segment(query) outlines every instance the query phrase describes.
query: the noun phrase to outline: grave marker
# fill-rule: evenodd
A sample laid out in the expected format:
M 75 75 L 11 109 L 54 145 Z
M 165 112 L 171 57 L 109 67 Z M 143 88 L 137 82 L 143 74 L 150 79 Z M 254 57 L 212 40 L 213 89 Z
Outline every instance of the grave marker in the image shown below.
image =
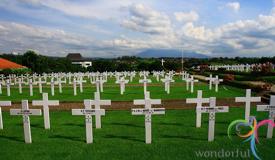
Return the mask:
M 29 85 L 30 96 L 33 96 L 33 80 L 31 79 L 30 78 L 28 83 Z
M 197 79 L 196 81 L 192 75 L 191 78 L 187 78 L 186 81 L 186 89 L 189 90 L 189 82 L 191 86 L 191 93 L 195 92 L 194 91 L 194 84 L 195 82 L 199 82 Z
M 22 100 L 22 109 L 10 109 L 10 115 L 22 115 L 23 117 L 23 125 L 24 131 L 25 143 L 32 143 L 31 132 L 30 125 L 30 121 L 29 116 L 35 115 L 39 115 L 40 117 L 41 113 L 41 110 L 39 109 L 29 109 L 28 102 L 28 100 Z
M 245 102 L 245 120 L 248 121 L 249 121 L 250 112 L 251 102 L 259 102 L 261 101 L 261 97 L 251 97 L 251 89 L 246 89 L 246 96 L 244 97 L 237 97 L 235 98 L 235 102 Z
M 11 106 L 11 101 L 0 101 L 0 129 L 3 129 L 3 123 L 2 116 L 2 112 L 1 107 L 10 106 Z
M 198 108 L 198 111 L 202 113 L 209 113 L 209 120 L 208 137 L 208 141 L 212 141 L 214 140 L 215 126 L 215 114 L 218 113 L 227 112 L 229 111 L 229 107 L 227 106 L 216 106 L 216 98 L 214 97 L 210 97 L 210 106 L 208 107 L 204 107 Z
M 152 104 L 153 105 L 161 104 L 161 100 L 159 99 L 150 99 L 150 92 L 146 92 L 145 95 L 145 99 L 143 100 L 134 100 L 134 105 L 145 105 L 145 108 L 139 109 L 132 109 L 132 115 L 145 115 L 145 132 L 146 144 L 150 144 L 152 140 L 151 125 L 151 115 L 156 115 L 165 114 L 165 108 L 151 108 Z
M 10 96 L 10 86 L 13 85 L 10 80 L 11 79 L 7 79 L 6 82 L 7 96 Z
M 186 99 L 186 103 L 194 103 L 198 104 L 196 106 L 196 127 L 199 128 L 201 127 L 201 117 L 202 115 L 200 109 L 202 107 L 203 103 L 209 103 L 210 101 L 210 99 L 208 98 L 203 98 L 202 96 L 202 92 L 203 91 L 199 90 L 197 92 L 197 98 L 188 98 Z
M 212 90 L 212 85 L 214 81 L 215 78 L 212 77 L 212 74 L 210 74 L 210 76 L 204 79 L 208 81 L 209 81 L 209 90 Z
M 42 81 L 42 78 L 39 76 L 37 83 L 39 87 L 39 93 L 42 94 L 43 90 L 43 86 L 41 85 L 46 84 L 46 81 Z
M 86 134 L 86 143 L 93 143 L 93 134 L 92 119 L 92 115 L 96 115 L 100 116 L 105 115 L 105 110 L 103 109 L 92 109 L 91 105 L 92 106 L 93 105 L 92 100 L 84 100 L 84 103 L 85 109 L 72 109 L 72 115 L 85 115 Z
M 218 92 L 218 85 L 221 83 L 219 82 L 223 82 L 223 79 L 219 79 L 217 75 L 214 79 L 213 83 L 215 84 L 215 92 Z
M 75 76 L 73 79 L 73 91 L 75 97 L 77 94 L 77 84 Z
M 274 123 L 275 115 L 275 96 L 273 95 L 271 96 L 270 97 L 270 104 L 268 105 L 257 105 L 257 111 L 262 111 L 269 112 L 269 120 L 273 121 Z M 268 139 L 272 138 L 273 134 L 273 127 L 272 125 L 268 125 L 267 136 L 267 138 L 270 138 Z
M 95 106 L 95 109 L 99 110 L 101 109 L 100 106 L 103 105 L 111 105 L 111 100 L 101 100 L 100 98 L 100 94 L 99 92 L 95 92 L 94 95 L 94 100 L 91 100 L 91 104 Z M 101 128 L 101 115 L 95 115 L 96 127 L 97 128 Z
M 144 87 L 144 94 L 146 94 L 147 90 L 147 83 L 151 83 L 152 82 L 149 78 L 148 80 L 146 76 L 144 76 L 144 79 L 139 80 L 139 83 L 143 83 Z
M 32 103 L 33 106 L 43 106 L 43 111 L 44 121 L 44 125 L 45 129 L 50 129 L 50 121 L 49 110 L 49 106 L 57 106 L 59 105 L 59 101 L 57 100 L 48 100 L 48 93 L 43 93 L 43 99 L 41 100 L 33 100 Z
M 165 76 L 165 79 L 161 79 L 161 81 L 165 83 L 165 91 L 168 93 L 166 94 L 170 94 L 170 83 L 172 82 L 176 82 L 169 76 Z
M 62 90 L 62 83 L 66 84 L 64 83 L 66 83 L 66 79 L 62 81 L 62 78 L 60 76 L 58 79 L 59 93 L 60 93 L 64 92 Z
M 119 80 L 115 82 L 120 84 L 120 94 L 123 95 L 125 91 L 125 84 L 129 83 L 129 80 L 125 80 L 125 78 L 123 77 Z

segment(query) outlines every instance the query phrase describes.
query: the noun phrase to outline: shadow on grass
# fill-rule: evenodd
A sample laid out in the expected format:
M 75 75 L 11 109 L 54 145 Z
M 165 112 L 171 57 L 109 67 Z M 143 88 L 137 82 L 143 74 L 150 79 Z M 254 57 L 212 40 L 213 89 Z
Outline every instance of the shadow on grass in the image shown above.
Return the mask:
M 82 142 L 86 142 L 84 141 L 79 137 L 73 136 L 56 135 L 51 135 L 53 136 L 49 136 L 48 138 L 57 139 L 61 139 L 73 141 Z
M 186 126 L 186 124 L 179 123 L 175 123 L 171 122 L 173 123 L 161 122 L 163 123 L 156 123 L 159 125 L 165 125 L 178 126 Z
M 231 122 L 219 121 L 214 122 L 217 124 L 224 124 L 228 126 L 230 123 Z
M 1 134 L 0 139 L 5 139 L 18 142 L 25 142 L 25 141 L 18 137 L 6 136 L 2 135 Z
M 43 126 L 39 124 L 31 124 L 31 127 L 37 128 L 44 129 L 44 126 Z M 17 123 L 16 126 L 18 126 L 22 127 L 23 125 L 23 123 Z
M 128 140 L 137 142 L 141 142 L 144 143 L 144 140 L 137 139 L 131 136 L 119 136 L 108 134 L 109 135 L 105 135 L 104 138 L 108 138 L 119 139 Z
M 106 125 L 113 125 L 124 126 L 131 127 L 144 128 L 144 126 L 137 125 L 135 124 L 126 123 L 122 123 L 112 122 L 114 123 L 110 123 Z
M 42 126 L 39 124 L 31 124 L 31 127 L 37 128 L 44 129 L 44 126 Z M 22 124 L 21 123 L 21 125 L 22 125 Z
M 84 127 L 84 124 L 80 124 L 70 123 L 65 123 L 61 125 L 70 126 Z
M 214 133 L 217 134 L 214 136 L 227 136 L 229 135 L 225 132 L 221 133 L 222 132 L 218 133 Z
M 178 135 L 161 135 L 162 138 L 172 138 L 181 139 L 192 140 L 196 140 L 205 141 L 206 140 L 207 142 L 207 138 L 195 138 L 190 136 Z

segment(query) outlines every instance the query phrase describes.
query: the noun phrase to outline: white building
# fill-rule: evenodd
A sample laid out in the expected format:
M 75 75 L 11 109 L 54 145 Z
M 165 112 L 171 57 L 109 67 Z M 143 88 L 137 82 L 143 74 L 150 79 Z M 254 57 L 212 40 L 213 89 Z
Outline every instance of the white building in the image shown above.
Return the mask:
M 87 58 L 83 58 L 81 54 L 79 53 L 69 53 L 67 56 L 67 58 L 71 60 L 72 62 L 72 64 L 81 66 L 87 68 L 91 66 L 92 66 L 92 62 L 91 60 Z

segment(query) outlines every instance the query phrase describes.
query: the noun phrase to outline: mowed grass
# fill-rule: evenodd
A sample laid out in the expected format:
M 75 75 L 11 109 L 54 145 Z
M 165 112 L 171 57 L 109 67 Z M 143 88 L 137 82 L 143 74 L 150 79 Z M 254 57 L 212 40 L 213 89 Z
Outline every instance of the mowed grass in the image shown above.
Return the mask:
M 124 160 L 135 159 L 157 160 L 208 159 L 196 156 L 196 152 L 203 151 L 233 151 L 238 150 L 246 153 L 250 147 L 249 143 L 242 143 L 243 140 L 234 135 L 231 141 L 227 136 L 227 127 L 231 121 L 242 118 L 244 114 L 244 108 L 230 108 L 230 113 L 218 113 L 216 117 L 215 142 L 207 142 L 208 124 L 208 114 L 203 114 L 202 128 L 195 128 L 195 110 L 168 110 L 165 115 L 154 115 L 152 121 L 152 134 L 153 140 L 152 144 L 145 144 L 144 129 L 144 116 L 132 116 L 130 111 L 107 111 L 106 116 L 102 117 L 102 129 L 94 129 L 94 144 L 85 144 L 85 128 L 83 116 L 72 116 L 71 112 L 59 111 L 53 111 L 50 113 L 51 119 L 51 129 L 46 131 L 43 127 L 43 120 L 42 116 L 31 116 L 31 125 L 33 144 L 25 144 L 23 139 L 22 116 L 10 116 L 8 112 L 3 112 L 4 130 L 0 130 L 0 160 L 27 160 L 31 159 L 48 160 L 58 160 L 63 159 L 68 160 L 72 159 L 79 160 L 86 159 L 101 160 L 105 159 L 112 160 Z M 266 126 L 260 129 L 260 142 L 257 146 L 260 155 L 262 159 L 274 159 L 274 153 L 275 143 L 274 139 L 266 139 Z M 260 120 L 267 118 L 267 113 L 260 112 L 256 112 L 255 106 L 252 110 L 252 115 L 257 115 L 257 119 Z M 242 158 L 230 157 L 226 159 L 244 159 Z M 251 157 L 246 159 L 254 159 L 251 153 Z
M 179 77 L 175 77 L 176 82 L 171 84 L 170 93 L 171 94 L 167 94 L 164 90 L 164 84 L 160 82 L 157 82 L 155 78 L 151 77 L 152 81 L 151 85 L 159 85 L 157 86 L 148 86 L 148 91 L 152 92 L 151 93 L 151 98 L 170 99 L 182 99 L 196 97 L 197 90 L 203 90 L 203 94 L 205 97 L 209 97 L 213 96 L 219 98 L 230 98 L 238 96 L 243 96 L 246 92 L 243 90 L 238 88 L 222 85 L 219 86 L 219 92 L 215 92 L 213 87 L 213 91 L 208 89 L 208 84 L 204 83 L 196 83 L 194 89 L 194 93 L 190 93 L 190 89 L 188 92 L 186 89 L 186 83 L 179 79 Z M 120 89 L 119 84 L 115 84 L 115 78 L 109 78 L 108 82 L 104 84 L 104 92 L 100 94 L 102 99 L 110 99 L 114 101 L 131 101 L 134 99 L 138 99 L 143 98 L 143 85 L 137 86 L 139 78 L 135 78 L 133 82 L 126 84 L 126 90 L 124 95 L 120 95 Z M 80 93 L 78 85 L 78 92 L 77 96 L 73 96 L 73 86 L 67 84 L 63 86 L 63 93 L 59 93 L 58 86 L 55 86 L 55 96 L 51 96 L 51 90 L 49 85 L 43 87 L 43 92 L 49 93 L 49 99 L 56 99 L 62 102 L 79 102 L 84 100 L 82 99 L 90 99 L 94 97 L 94 93 L 96 90 L 95 86 L 88 81 L 88 82 L 84 84 L 83 93 Z M 6 87 L 1 88 L 3 93 L 0 96 L 0 100 L 10 100 L 14 102 L 18 102 L 23 99 L 34 100 L 43 98 L 39 91 L 38 86 L 35 86 L 33 90 L 33 96 L 30 96 L 29 90 L 29 86 L 24 86 L 23 90 L 23 94 L 19 94 L 18 86 L 12 86 L 11 91 L 11 96 L 7 96 Z

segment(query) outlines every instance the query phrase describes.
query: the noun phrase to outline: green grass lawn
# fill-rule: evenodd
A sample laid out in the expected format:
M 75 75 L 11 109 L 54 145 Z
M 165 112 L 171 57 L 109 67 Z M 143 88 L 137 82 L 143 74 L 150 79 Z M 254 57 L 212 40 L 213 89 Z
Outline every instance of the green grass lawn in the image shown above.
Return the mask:
M 187 98 L 196 97 L 196 90 L 202 90 L 205 97 L 213 96 L 219 98 L 227 98 L 239 96 L 243 96 L 246 92 L 244 90 L 224 85 L 220 85 L 218 94 L 214 90 L 214 88 L 211 92 L 208 88 L 208 84 L 202 83 L 195 84 L 194 93 L 189 93 L 191 92 L 186 90 L 186 84 L 181 80 L 177 77 L 175 83 L 171 84 L 170 94 L 168 95 L 164 90 L 164 85 L 160 82 L 156 82 L 155 78 L 151 78 L 153 81 L 152 85 L 158 84 L 162 86 L 149 86 L 148 89 L 151 93 L 151 98 L 170 99 L 180 99 Z M 133 82 L 128 85 L 126 83 L 126 91 L 124 95 L 120 95 L 120 89 L 118 84 L 114 84 L 114 78 L 111 78 L 104 86 L 104 93 L 101 94 L 102 99 L 110 99 L 114 101 L 131 101 L 134 99 L 138 99 L 143 98 L 143 86 L 133 86 L 133 84 L 137 84 L 138 78 L 135 78 Z M 55 96 L 53 97 L 50 95 L 51 93 L 49 86 L 44 87 L 42 92 L 49 92 L 49 99 L 55 99 L 65 102 L 63 101 L 69 102 L 73 101 L 75 102 L 79 101 L 83 101 L 83 99 L 90 99 L 94 97 L 94 93 L 96 90 L 95 86 L 89 83 L 87 83 L 84 88 L 84 92 L 80 93 L 78 87 L 78 95 L 76 96 L 73 95 L 73 90 L 72 85 L 67 85 L 63 86 L 63 93 L 61 94 L 59 93 L 58 86 L 55 87 Z M 18 102 L 24 99 L 32 100 L 37 99 L 41 99 L 42 97 L 38 90 L 37 85 L 34 89 L 34 96 L 30 97 L 29 94 L 29 89 L 26 85 L 23 89 L 23 94 L 19 94 L 17 86 L 13 86 L 11 90 L 11 95 L 9 98 L 6 94 L 6 88 L 3 87 L 3 92 L 0 96 L 0 100 L 10 100 L 14 102 Z
M 249 143 L 242 144 L 242 140 L 234 135 L 233 140 L 229 140 L 227 136 L 227 127 L 231 121 L 238 119 L 244 115 L 244 108 L 230 108 L 230 113 L 220 113 L 216 115 L 215 142 L 207 142 L 208 124 L 208 115 L 204 114 L 202 128 L 195 128 L 195 110 L 168 110 L 165 115 L 157 116 L 153 116 L 152 133 L 153 140 L 151 144 L 144 144 L 144 116 L 132 116 L 130 111 L 107 111 L 105 117 L 102 117 L 102 129 L 94 129 L 94 144 L 85 144 L 85 129 L 83 116 L 72 116 L 71 112 L 59 111 L 54 111 L 50 113 L 51 117 L 51 130 L 44 130 L 42 117 L 31 116 L 31 125 L 33 144 L 25 144 L 23 139 L 22 116 L 10 116 L 8 112 L 3 112 L 4 130 L 0 130 L 0 160 L 27 160 L 32 159 L 47 160 L 74 159 L 78 160 L 87 159 L 96 159 L 101 160 L 105 159 L 126 160 L 132 159 L 165 160 L 169 159 L 173 160 L 178 159 L 208 159 L 196 157 L 196 151 L 219 151 L 222 149 L 226 151 L 233 151 L 237 149 L 246 152 L 249 148 Z M 275 143 L 274 139 L 269 140 L 265 139 L 266 127 L 260 128 L 260 144 L 257 145 L 260 156 L 264 159 L 274 159 L 274 153 Z M 252 114 L 256 114 L 258 120 L 266 118 L 268 114 L 261 112 L 256 113 L 255 108 L 252 108 Z M 247 159 L 254 159 L 252 155 Z

